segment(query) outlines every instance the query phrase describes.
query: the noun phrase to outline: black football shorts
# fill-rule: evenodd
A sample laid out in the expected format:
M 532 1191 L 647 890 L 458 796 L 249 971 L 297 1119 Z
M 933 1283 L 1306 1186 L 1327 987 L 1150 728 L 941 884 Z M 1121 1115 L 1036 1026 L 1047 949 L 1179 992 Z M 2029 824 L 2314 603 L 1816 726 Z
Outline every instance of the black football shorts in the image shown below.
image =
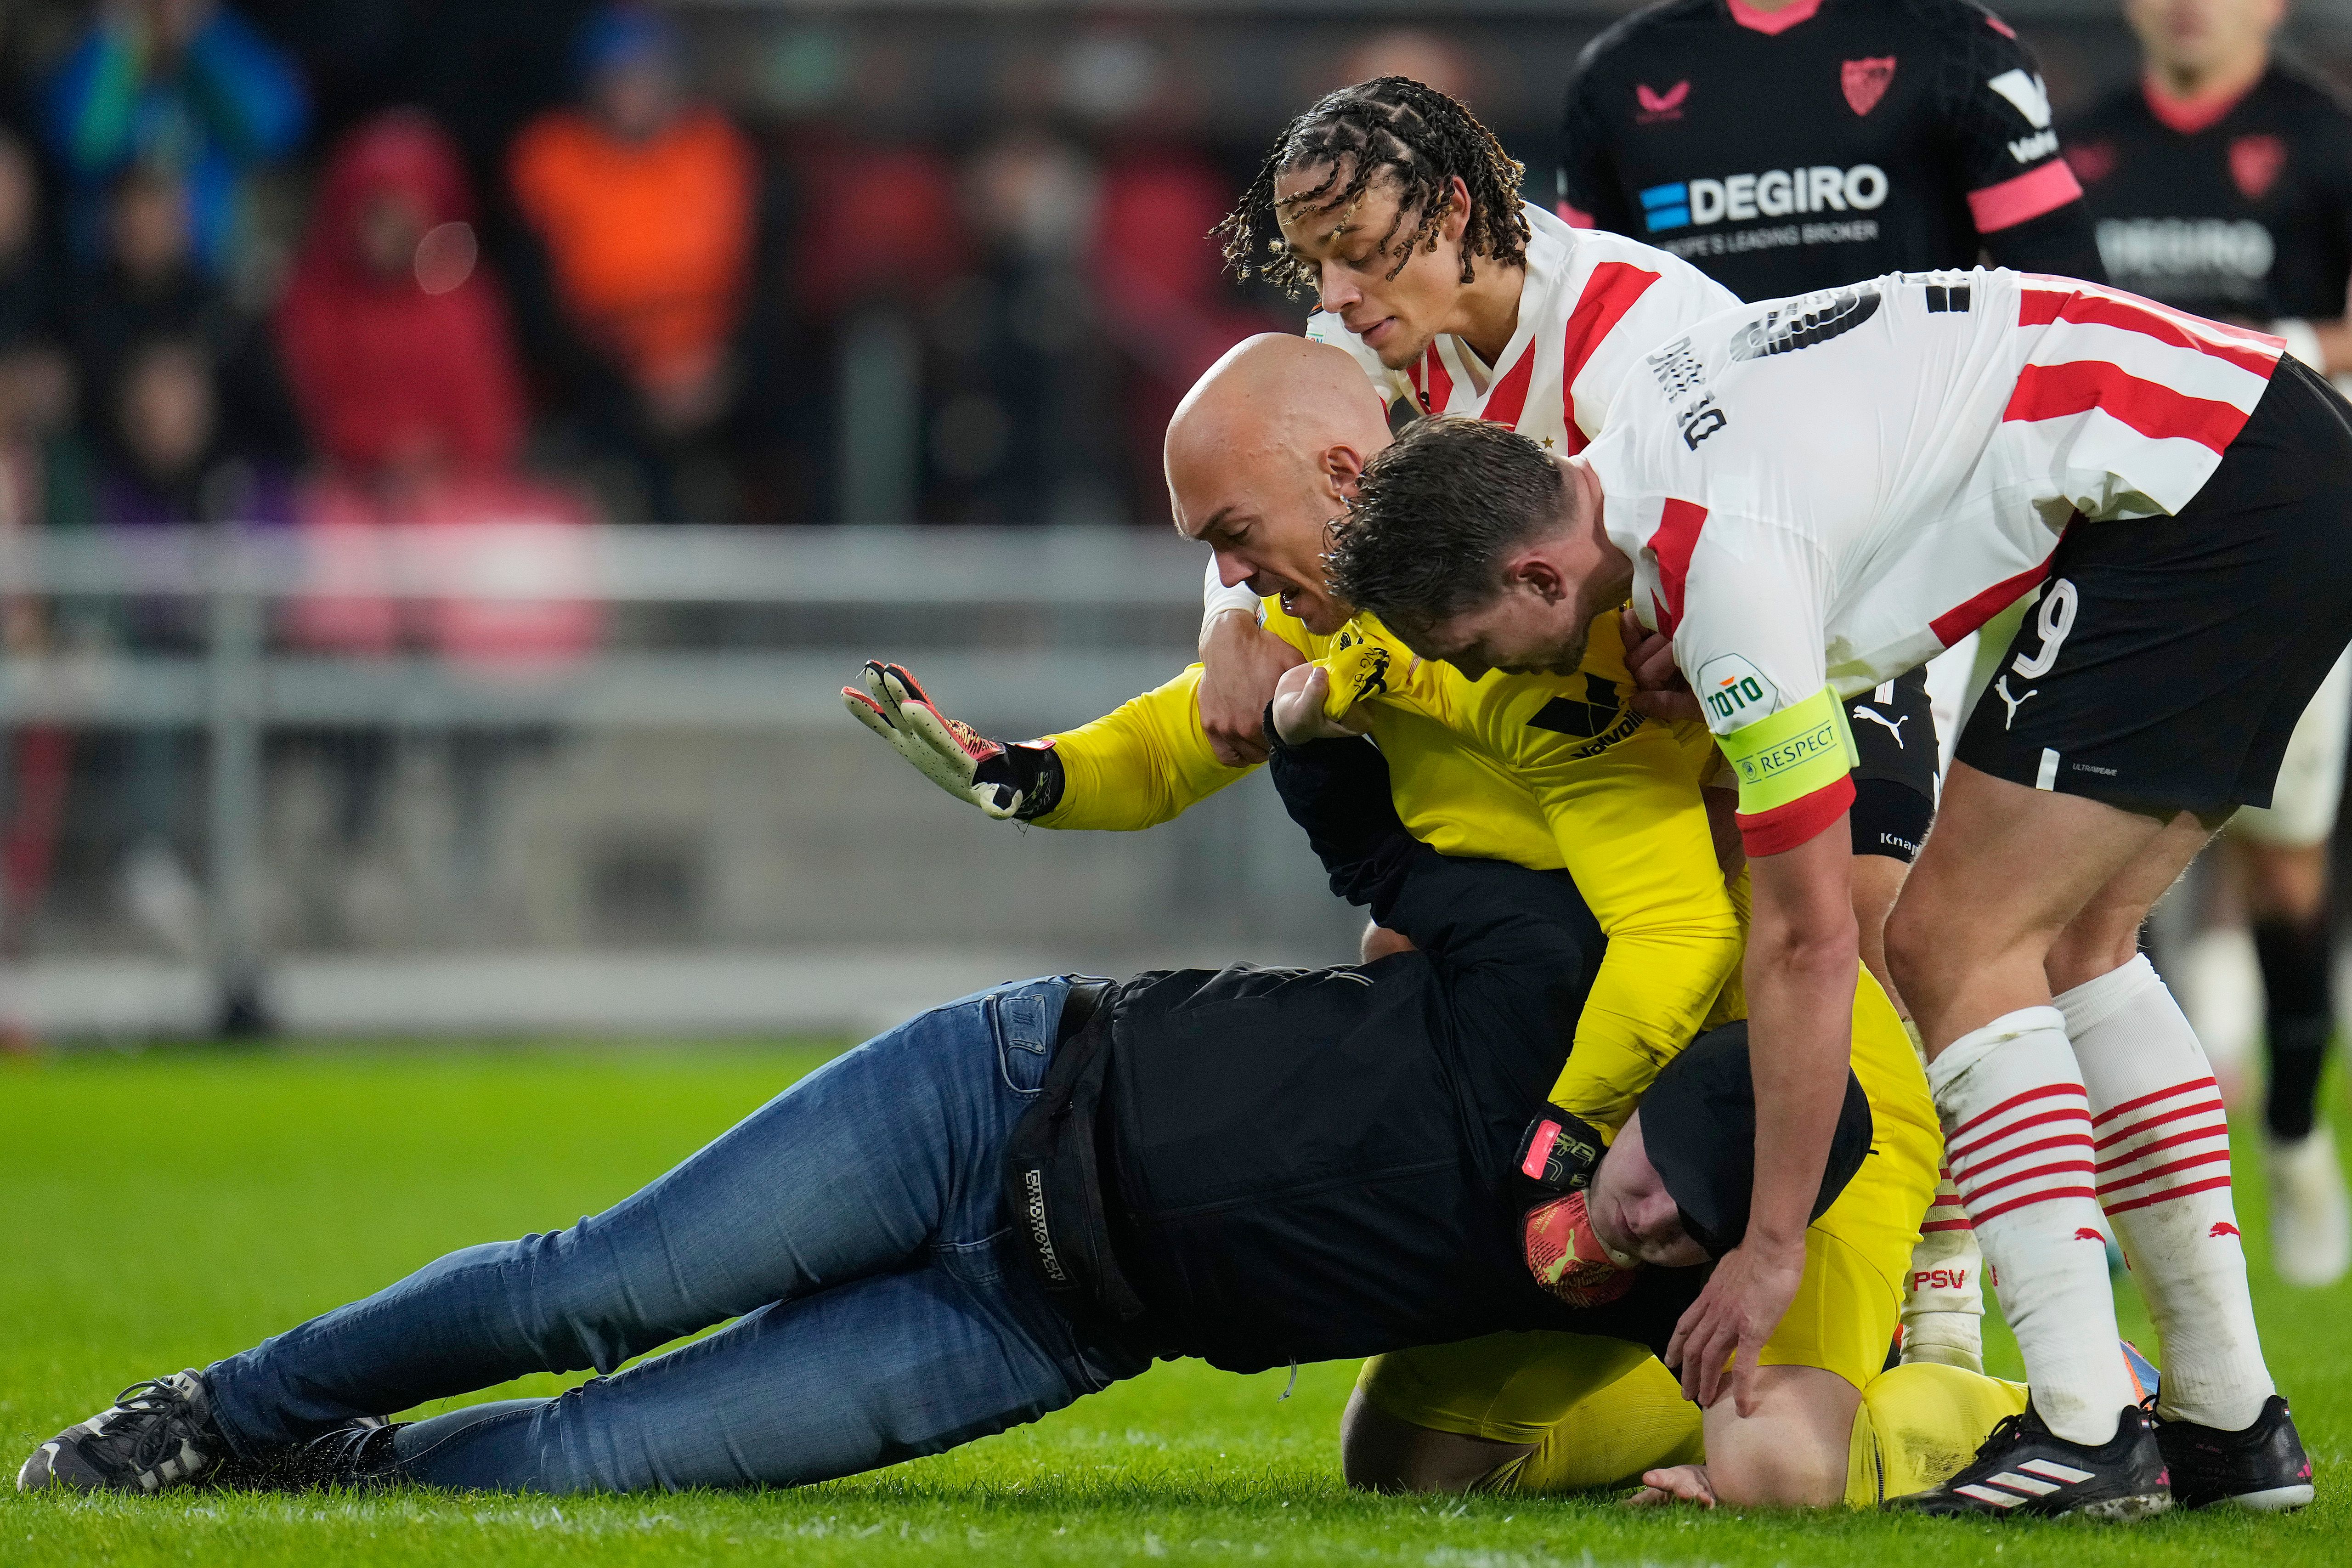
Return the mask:
M 2178 516 L 2074 524 L 2058 544 L 2047 577 L 1991 683 L 1969 716 L 1956 753 L 1959 762 L 2012 782 L 2144 810 L 2222 816 L 2240 805 L 2267 805 L 2294 723 L 2352 637 L 2352 408 L 2313 370 L 2286 359 L 2210 478 Z
M 1881 855 L 1907 863 L 1913 859 L 1932 817 L 1937 778 L 1939 744 L 1929 703 L 1924 667 L 1846 700 L 1847 716 L 1859 759 L 1853 774 L 1857 795 L 1848 814 L 1854 855 Z

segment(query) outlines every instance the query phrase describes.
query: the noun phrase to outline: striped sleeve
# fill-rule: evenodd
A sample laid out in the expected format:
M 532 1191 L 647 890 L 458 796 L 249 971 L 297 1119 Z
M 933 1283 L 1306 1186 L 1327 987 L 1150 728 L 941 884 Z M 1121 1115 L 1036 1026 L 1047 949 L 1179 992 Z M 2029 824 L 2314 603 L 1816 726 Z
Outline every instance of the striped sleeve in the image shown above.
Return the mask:
M 1578 450 L 1598 434 L 1608 416 L 1611 403 L 1646 354 L 1685 331 L 1705 317 L 1737 305 L 1737 297 L 1685 262 L 1655 249 L 1597 234 L 1579 237 L 1580 245 L 1603 248 L 1584 279 L 1565 327 L 1562 382 L 1569 405 L 1566 420 L 1571 449 Z

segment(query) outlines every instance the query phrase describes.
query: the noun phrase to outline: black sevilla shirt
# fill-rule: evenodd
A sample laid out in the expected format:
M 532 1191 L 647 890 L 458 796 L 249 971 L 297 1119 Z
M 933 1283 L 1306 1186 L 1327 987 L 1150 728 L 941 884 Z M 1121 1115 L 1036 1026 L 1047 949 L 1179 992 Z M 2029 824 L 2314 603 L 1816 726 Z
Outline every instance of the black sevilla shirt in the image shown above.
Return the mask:
M 1570 222 L 1613 230 L 1681 255 L 1748 300 L 1796 294 L 1893 271 L 1972 267 L 1985 247 L 2001 262 L 2053 269 L 2062 261 L 2048 252 L 2003 256 L 2000 237 L 2068 208 L 2065 251 L 2090 265 L 2088 237 L 2037 65 L 2004 22 L 1969 0 L 1804 0 L 1769 14 L 1733 0 L 1665 0 L 1613 26 L 1586 49 L 1570 80 L 1562 139 L 1560 210 Z
M 2069 132 L 2067 157 L 2083 182 L 2105 265 L 2116 286 L 2199 314 L 2267 321 L 2282 317 L 2335 319 L 2346 313 L 2347 276 L 2352 276 L 2352 116 L 2326 89 L 2275 66 L 2241 97 L 2204 105 L 2178 103 L 2142 85 L 2125 89 L 2097 103 Z

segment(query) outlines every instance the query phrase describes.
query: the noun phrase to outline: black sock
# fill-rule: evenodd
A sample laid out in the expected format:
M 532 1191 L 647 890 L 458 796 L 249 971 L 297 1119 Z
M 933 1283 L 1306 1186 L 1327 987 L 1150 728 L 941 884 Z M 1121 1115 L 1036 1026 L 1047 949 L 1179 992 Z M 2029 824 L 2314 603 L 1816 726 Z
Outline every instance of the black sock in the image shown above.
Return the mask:
M 2270 1069 L 2264 1117 L 2272 1135 L 2291 1142 L 2309 1135 L 2315 1124 L 2319 1082 L 2334 1026 L 2331 922 L 2324 917 L 2307 926 L 2282 921 L 2259 921 L 2252 931 L 2266 994 L 2266 1032 Z

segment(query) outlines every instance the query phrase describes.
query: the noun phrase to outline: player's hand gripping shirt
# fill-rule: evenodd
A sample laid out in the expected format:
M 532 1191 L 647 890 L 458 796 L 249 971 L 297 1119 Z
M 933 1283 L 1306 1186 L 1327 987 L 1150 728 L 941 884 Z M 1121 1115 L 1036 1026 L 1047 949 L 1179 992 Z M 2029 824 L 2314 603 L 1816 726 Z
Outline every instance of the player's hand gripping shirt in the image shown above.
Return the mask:
M 1522 205 L 1531 233 L 1516 331 L 1491 367 L 1457 337 L 1441 334 L 1417 362 L 1402 370 L 1390 370 L 1330 313 L 1318 311 L 1309 321 L 1306 336 L 1349 351 L 1391 407 L 1402 400 L 1413 414 L 1449 413 L 1475 416 L 1509 426 L 1552 450 L 1573 455 L 1601 429 L 1609 412 L 1609 399 L 1646 349 L 1715 310 L 1735 303 L 1733 296 L 1684 261 L 1615 235 L 1577 231 L 1538 206 Z
M 1778 297 L 1896 269 L 1972 265 L 1983 246 L 2005 264 L 2072 271 L 2095 267 L 2077 182 L 2063 161 L 2039 68 L 2006 24 L 1969 0 L 1801 0 L 1768 14 L 1731 0 L 1672 0 L 1645 8 L 1601 34 L 1581 57 L 1568 90 L 1559 188 L 1563 217 L 1635 237 L 1689 259 L 1747 300 Z
M 2276 338 L 2202 320 L 2116 290 L 2039 275 L 1979 271 L 1885 276 L 1855 287 L 1725 311 L 1650 353 L 1590 458 L 1605 491 L 1604 527 L 1635 563 L 1634 608 L 1644 624 L 1665 632 L 1740 784 L 1742 827 L 1751 854 L 1773 854 L 1807 841 L 1838 817 L 1852 797 L 1841 699 L 1922 663 L 2037 584 L 2063 529 L 2176 513 L 2200 490 L 2263 392 L 2284 347 Z M 2054 659 L 2064 606 L 2053 604 L 2044 638 Z

